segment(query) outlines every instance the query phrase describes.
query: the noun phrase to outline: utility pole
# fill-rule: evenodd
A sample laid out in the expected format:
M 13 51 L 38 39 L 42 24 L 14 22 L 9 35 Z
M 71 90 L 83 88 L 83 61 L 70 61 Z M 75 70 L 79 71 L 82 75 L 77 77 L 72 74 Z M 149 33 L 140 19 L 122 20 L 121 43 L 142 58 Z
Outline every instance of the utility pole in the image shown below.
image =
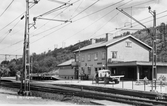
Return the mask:
M 153 87 L 154 79 L 156 81 L 157 77 L 157 68 L 156 64 L 157 60 L 157 52 L 156 39 L 157 39 L 156 32 L 156 11 L 154 10 L 155 11 L 151 11 L 151 7 L 149 5 L 148 10 L 149 8 L 149 13 L 151 13 L 153 17 L 153 27 L 152 42 L 152 47 L 153 45 L 152 50 L 152 90 L 153 92 Z M 155 91 L 156 89 L 156 83 L 155 81 Z
M 29 2 L 29 0 L 26 0 L 26 5 L 25 20 L 25 25 L 24 40 L 23 55 L 23 70 L 21 72 L 21 82 L 20 91 L 17 93 L 22 95 L 25 96 L 31 95 L 30 94 L 30 47 L 29 43 L 30 45 L 30 41 L 29 38 L 30 40 L 29 33 L 30 28 L 29 19 L 29 7 L 30 9 L 29 4 L 32 3 L 36 4 L 39 2 L 36 0 L 32 1 L 34 2 Z

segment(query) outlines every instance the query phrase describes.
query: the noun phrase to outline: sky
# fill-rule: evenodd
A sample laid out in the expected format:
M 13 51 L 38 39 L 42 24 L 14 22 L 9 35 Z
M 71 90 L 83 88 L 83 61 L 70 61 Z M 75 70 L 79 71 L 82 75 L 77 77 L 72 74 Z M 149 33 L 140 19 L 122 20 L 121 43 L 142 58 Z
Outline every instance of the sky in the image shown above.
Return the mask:
M 28 0 L 30 1 L 29 5 L 30 7 L 29 11 L 30 15 L 29 21 L 30 29 L 30 54 L 34 53 L 39 54 L 44 52 L 48 52 L 48 50 L 54 50 L 54 48 L 58 48 L 65 47 L 75 44 L 75 43 L 93 38 L 100 38 L 105 37 L 105 33 L 111 33 L 112 36 L 117 36 L 122 33 L 126 31 L 132 32 L 137 31 L 132 29 L 143 29 L 144 27 L 139 24 L 116 9 L 117 8 L 122 9 L 131 16 L 138 20 L 147 27 L 153 27 L 153 16 L 149 13 L 148 8 L 150 6 L 152 11 L 156 10 L 157 19 L 156 24 L 159 25 L 163 22 L 166 23 L 167 19 L 167 0 L 40 0 L 37 4 L 33 5 L 33 0 Z M 25 15 L 26 7 L 26 0 L 1 0 L 0 7 L 0 62 L 6 59 L 9 60 L 17 57 L 18 59 L 23 53 L 23 45 L 25 26 L 25 18 L 21 20 L 20 18 Z M 49 14 L 41 16 L 42 14 L 59 7 L 63 5 L 64 3 L 72 5 L 66 5 L 66 8 L 57 9 L 56 11 L 53 11 Z M 36 21 L 34 27 L 33 26 L 34 22 L 32 17 L 38 17 Z M 45 19 L 64 20 L 60 21 L 43 20 Z M 4 54 L 10 54 L 10 56 L 8 55 L 5 56 Z M 67 20 L 69 22 L 63 22 Z M 130 30 L 124 30 L 128 28 Z M 38 19 L 39 18 L 45 18 L 43 19 Z

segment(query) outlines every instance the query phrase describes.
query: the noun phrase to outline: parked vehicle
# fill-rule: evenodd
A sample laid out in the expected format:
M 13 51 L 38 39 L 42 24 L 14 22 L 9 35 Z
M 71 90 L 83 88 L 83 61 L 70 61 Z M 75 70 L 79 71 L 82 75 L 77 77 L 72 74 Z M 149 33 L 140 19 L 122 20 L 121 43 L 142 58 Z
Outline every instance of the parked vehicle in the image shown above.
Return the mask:
M 95 79 L 96 83 L 99 83 L 99 81 L 104 81 L 105 84 L 108 84 L 111 80 L 111 82 L 115 82 L 115 84 L 118 84 L 120 82 L 120 78 L 125 76 L 123 75 L 111 75 L 111 74 L 110 70 L 101 70 L 97 71 L 97 72 L 95 76 Z

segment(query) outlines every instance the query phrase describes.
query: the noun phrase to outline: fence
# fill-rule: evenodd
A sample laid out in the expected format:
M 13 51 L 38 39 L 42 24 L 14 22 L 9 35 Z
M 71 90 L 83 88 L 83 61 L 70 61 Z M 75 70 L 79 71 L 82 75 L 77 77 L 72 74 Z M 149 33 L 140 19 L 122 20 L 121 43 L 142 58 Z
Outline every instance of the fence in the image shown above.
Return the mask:
M 167 81 L 162 81 L 156 80 L 158 81 L 154 80 L 153 82 L 150 80 L 142 80 L 136 81 L 130 80 L 132 81 L 120 81 L 120 83 L 118 84 L 113 83 L 115 82 L 111 82 L 108 84 L 104 84 L 104 82 L 95 83 L 95 81 L 92 81 L 92 84 L 95 84 L 99 86 L 110 87 L 115 88 L 130 89 L 134 90 L 149 91 L 164 93 L 167 93 Z

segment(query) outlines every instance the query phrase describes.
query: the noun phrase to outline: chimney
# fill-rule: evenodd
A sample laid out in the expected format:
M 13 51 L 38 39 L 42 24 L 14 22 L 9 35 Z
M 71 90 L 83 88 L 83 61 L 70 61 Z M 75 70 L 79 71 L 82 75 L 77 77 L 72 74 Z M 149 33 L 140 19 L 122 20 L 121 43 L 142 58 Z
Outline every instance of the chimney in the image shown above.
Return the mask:
M 91 39 L 91 44 L 92 44 L 96 43 L 95 39 L 91 38 L 90 41 Z
M 113 39 L 113 34 L 111 33 L 106 33 L 106 41 L 108 41 L 112 39 Z

